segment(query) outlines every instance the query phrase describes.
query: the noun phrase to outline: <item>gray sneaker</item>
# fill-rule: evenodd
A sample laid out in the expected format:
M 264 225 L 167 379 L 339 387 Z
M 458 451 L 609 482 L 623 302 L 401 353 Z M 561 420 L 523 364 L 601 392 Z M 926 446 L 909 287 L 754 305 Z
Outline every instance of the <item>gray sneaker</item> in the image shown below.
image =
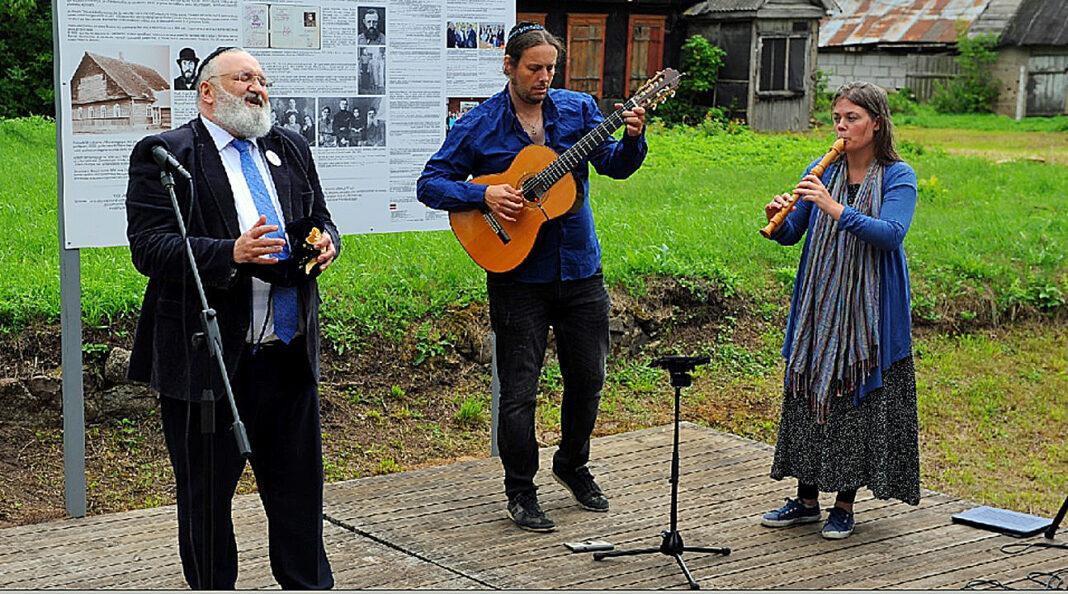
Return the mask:
M 516 525 L 525 530 L 536 532 L 551 532 L 555 530 L 555 523 L 541 510 L 535 493 L 521 493 L 509 499 L 507 510 L 509 516 Z

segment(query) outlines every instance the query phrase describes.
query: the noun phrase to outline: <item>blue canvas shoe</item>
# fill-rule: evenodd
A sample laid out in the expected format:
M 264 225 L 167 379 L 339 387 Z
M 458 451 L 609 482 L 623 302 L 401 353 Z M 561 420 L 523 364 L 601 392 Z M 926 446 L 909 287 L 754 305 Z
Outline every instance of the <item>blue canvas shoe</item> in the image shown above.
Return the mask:
M 836 506 L 830 508 L 828 518 L 822 530 L 822 537 L 829 539 L 843 539 L 849 537 L 853 532 L 855 525 L 854 514 Z
M 805 506 L 799 499 L 787 498 L 785 505 L 777 510 L 771 511 L 762 516 L 761 524 L 768 527 L 784 527 L 793 525 L 817 522 L 821 519 L 821 511 L 818 505 L 811 507 Z

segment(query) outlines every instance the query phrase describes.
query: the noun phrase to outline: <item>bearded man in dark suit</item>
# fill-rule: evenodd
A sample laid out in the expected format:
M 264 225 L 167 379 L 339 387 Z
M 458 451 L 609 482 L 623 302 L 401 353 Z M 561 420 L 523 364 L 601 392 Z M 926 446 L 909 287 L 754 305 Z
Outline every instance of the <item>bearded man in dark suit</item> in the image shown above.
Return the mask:
M 179 183 L 174 186 L 210 306 L 217 312 L 224 354 L 239 413 L 247 428 L 252 451 L 251 462 L 268 521 L 271 572 L 283 588 L 331 588 L 334 582 L 323 544 L 322 503 L 323 480 L 318 390 L 319 364 L 318 286 L 313 278 L 293 284 L 270 281 L 289 253 L 284 224 L 307 217 L 317 221 L 323 232 L 317 259 L 323 270 L 335 259 L 340 238 L 329 214 L 308 144 L 299 134 L 270 124 L 268 82 L 257 59 L 239 48 L 221 48 L 206 59 L 196 79 L 199 116 L 179 128 L 141 140 L 132 152 L 126 201 L 129 243 L 134 266 L 149 279 L 134 340 L 129 376 L 148 383 L 160 393 L 162 426 L 176 479 L 180 554 L 186 579 L 192 588 L 233 589 L 237 574 L 237 552 L 231 516 L 231 500 L 245 464 L 228 429 L 233 421 L 228 405 L 200 401 L 209 387 L 217 399 L 225 393 L 214 361 L 190 345 L 193 334 L 200 331 L 200 303 L 193 284 L 178 226 L 151 150 L 158 145 L 168 149 L 194 177 L 194 184 Z M 215 431 L 204 438 L 200 435 L 202 418 L 213 418 Z M 211 479 L 205 479 L 205 463 L 211 470 Z M 205 490 L 213 496 L 205 505 Z

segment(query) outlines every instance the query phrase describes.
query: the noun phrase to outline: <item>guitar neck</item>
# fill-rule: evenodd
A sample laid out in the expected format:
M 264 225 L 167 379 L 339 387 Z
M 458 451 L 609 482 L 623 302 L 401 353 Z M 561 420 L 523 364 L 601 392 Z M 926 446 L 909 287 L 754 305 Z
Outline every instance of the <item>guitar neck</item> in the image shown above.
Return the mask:
M 545 188 L 549 188 L 565 175 L 569 173 L 586 160 L 590 153 L 623 125 L 623 111 L 631 109 L 637 105 L 632 97 L 621 108 L 615 111 L 607 117 L 599 125 L 584 136 L 570 148 L 558 157 L 536 177 L 540 185 Z

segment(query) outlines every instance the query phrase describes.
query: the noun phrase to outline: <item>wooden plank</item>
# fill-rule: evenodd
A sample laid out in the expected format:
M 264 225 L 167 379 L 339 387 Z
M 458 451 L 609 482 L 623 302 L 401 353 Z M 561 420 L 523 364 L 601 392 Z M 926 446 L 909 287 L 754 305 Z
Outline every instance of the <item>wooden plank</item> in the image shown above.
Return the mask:
M 691 539 L 710 539 L 716 533 L 728 538 L 745 539 L 744 545 L 733 547 L 731 556 L 721 560 L 708 557 L 696 557 L 689 564 L 695 576 L 703 575 L 714 580 L 718 587 L 733 587 L 731 577 L 756 568 L 777 572 L 795 563 L 810 563 L 808 557 L 856 548 L 864 544 L 884 538 L 901 530 L 906 518 L 924 514 L 927 522 L 938 521 L 939 517 L 923 508 L 937 508 L 951 503 L 937 498 L 928 498 L 917 510 L 900 503 L 874 502 L 859 515 L 858 531 L 845 542 L 826 541 L 819 534 L 821 524 L 817 523 L 786 529 L 769 529 L 759 526 L 758 519 L 751 516 L 729 529 L 720 528 L 704 537 L 700 531 L 694 531 Z M 636 589 L 655 587 L 661 577 L 655 574 L 638 572 L 621 581 L 616 586 Z M 797 548 L 802 546 L 813 551 L 810 555 L 798 555 Z M 846 555 L 855 555 L 857 550 L 849 550 Z
M 523 533 L 506 518 L 500 461 L 487 458 L 326 486 L 324 539 L 339 589 L 429 588 L 434 589 L 589 589 L 686 587 L 675 561 L 661 554 L 596 561 L 588 554 L 572 554 L 561 545 L 565 540 L 607 539 L 621 549 L 657 547 L 669 522 L 671 426 L 594 439 L 591 467 L 612 501 L 612 511 L 602 514 L 582 511 L 565 491 L 552 483 L 548 470 L 554 448 L 541 450 L 540 501 L 560 527 L 552 534 Z M 688 546 L 730 546 L 731 556 L 686 554 L 686 563 L 704 586 L 744 589 L 791 588 L 959 588 L 970 579 L 991 578 L 1026 588 L 1028 571 L 1065 571 L 1064 551 L 1044 550 L 1009 556 L 997 550 L 1008 538 L 949 523 L 949 515 L 972 504 L 927 491 L 919 507 L 875 499 L 864 489 L 857 500 L 857 532 L 846 541 L 825 541 L 819 534 L 821 523 L 782 529 L 761 528 L 760 515 L 794 493 L 795 481 L 772 481 L 768 477 L 773 447 L 684 423 L 681 433 L 681 471 L 679 490 L 679 528 Z M 175 510 L 170 507 L 0 530 L 0 588 L 185 588 L 178 557 Z M 238 588 L 277 588 L 271 574 L 265 520 L 257 495 L 233 500 L 241 570 Z
M 929 564 L 922 566 L 893 582 L 890 587 L 902 589 L 923 589 L 946 588 L 961 589 L 968 582 L 975 579 L 993 579 L 1004 582 L 1017 578 L 1024 578 L 1028 572 L 1065 570 L 1068 558 L 1064 550 L 1050 549 L 1036 549 L 1020 554 L 1008 555 L 1000 552 L 1000 547 L 1015 540 L 1003 535 L 973 543 L 969 543 L 953 548 L 958 549 L 953 557 L 954 564 L 943 564 L 933 567 Z

